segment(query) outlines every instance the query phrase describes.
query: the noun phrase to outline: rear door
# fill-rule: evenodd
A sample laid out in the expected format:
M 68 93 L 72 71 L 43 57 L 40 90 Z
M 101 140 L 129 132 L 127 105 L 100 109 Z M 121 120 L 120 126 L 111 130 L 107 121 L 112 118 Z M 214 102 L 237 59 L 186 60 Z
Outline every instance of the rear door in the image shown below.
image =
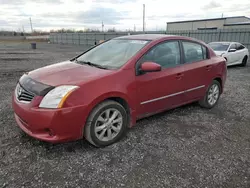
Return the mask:
M 194 101 L 203 97 L 209 84 L 211 83 L 213 75 L 214 64 L 213 63 L 209 58 L 209 56 L 207 48 L 201 44 L 190 41 L 182 41 L 184 60 L 185 62 L 183 68 L 184 68 L 185 82 L 185 98 L 186 102 Z
M 180 43 L 177 41 L 166 41 L 159 44 L 152 48 L 137 62 L 136 67 L 138 73 L 141 64 L 145 62 L 154 62 L 159 64 L 162 66 L 162 70 L 158 72 L 145 73 L 141 74 L 137 73 L 136 77 L 137 107 L 137 117 L 141 117 L 156 113 L 165 109 L 169 109 L 179 105 L 183 103 L 184 96 L 183 92 L 184 86 L 185 75 L 183 75 L 183 67 L 181 63 L 181 52 Z

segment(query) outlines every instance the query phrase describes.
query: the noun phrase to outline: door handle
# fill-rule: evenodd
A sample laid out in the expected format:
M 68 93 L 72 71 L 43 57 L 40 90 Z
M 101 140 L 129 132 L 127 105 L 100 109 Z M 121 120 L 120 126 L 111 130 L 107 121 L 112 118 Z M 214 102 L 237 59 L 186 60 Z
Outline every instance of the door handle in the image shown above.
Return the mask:
M 210 71 L 212 67 L 211 65 L 207 65 L 206 68 L 207 71 Z
M 179 80 L 185 75 L 183 73 L 179 73 L 176 75 L 176 79 Z

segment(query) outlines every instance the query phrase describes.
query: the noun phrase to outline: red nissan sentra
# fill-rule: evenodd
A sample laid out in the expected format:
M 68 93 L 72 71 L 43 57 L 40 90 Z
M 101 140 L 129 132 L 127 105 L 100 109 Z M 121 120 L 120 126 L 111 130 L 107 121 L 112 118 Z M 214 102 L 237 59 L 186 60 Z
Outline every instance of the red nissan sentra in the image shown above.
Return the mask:
M 71 60 L 38 69 L 23 75 L 20 79 L 13 95 L 13 105 L 16 122 L 24 132 L 37 139 L 54 143 L 70 141 L 85 138 L 92 144 L 98 147 L 106 146 L 118 141 L 125 134 L 127 129 L 135 124 L 138 119 L 189 103 L 196 101 L 203 107 L 211 108 L 216 105 L 223 90 L 226 78 L 227 70 L 224 58 L 216 56 L 212 49 L 202 42 L 188 37 L 150 34 L 118 37 L 100 44 L 92 48 Z

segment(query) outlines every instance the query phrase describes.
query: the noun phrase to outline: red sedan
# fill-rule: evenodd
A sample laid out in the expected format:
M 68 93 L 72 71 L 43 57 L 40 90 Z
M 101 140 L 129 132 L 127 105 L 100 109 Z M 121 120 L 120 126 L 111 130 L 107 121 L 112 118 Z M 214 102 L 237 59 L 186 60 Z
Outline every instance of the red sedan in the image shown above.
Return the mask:
M 163 35 L 147 35 L 134 35 L 115 38 L 100 44 L 92 48 L 71 60 L 41 68 L 30 72 L 21 77 L 13 95 L 13 107 L 17 123 L 23 131 L 35 138 L 52 143 L 70 141 L 85 138 L 92 144 L 98 147 L 106 146 L 118 141 L 126 132 L 127 128 L 135 125 L 137 119 L 145 117 L 192 102 L 198 101 L 202 107 L 211 108 L 217 104 L 225 83 L 227 71 L 224 57 L 217 57 L 211 48 L 201 41 L 186 37 Z

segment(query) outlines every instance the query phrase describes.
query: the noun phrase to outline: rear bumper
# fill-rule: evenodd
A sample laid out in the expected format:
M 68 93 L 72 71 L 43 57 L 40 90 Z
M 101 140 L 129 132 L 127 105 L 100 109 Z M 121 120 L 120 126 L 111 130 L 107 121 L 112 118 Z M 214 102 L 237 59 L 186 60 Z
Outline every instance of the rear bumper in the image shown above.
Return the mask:
M 85 106 L 81 106 L 68 108 L 56 109 L 43 109 L 36 107 L 32 107 L 39 99 L 34 98 L 32 102 L 28 104 L 21 103 L 17 101 L 13 95 L 12 102 L 12 106 L 14 110 L 15 114 L 15 119 L 19 127 L 27 134 L 37 139 L 44 141 L 53 143 L 57 143 L 76 140 L 82 138 L 83 134 L 83 128 L 87 117 L 86 110 Z

